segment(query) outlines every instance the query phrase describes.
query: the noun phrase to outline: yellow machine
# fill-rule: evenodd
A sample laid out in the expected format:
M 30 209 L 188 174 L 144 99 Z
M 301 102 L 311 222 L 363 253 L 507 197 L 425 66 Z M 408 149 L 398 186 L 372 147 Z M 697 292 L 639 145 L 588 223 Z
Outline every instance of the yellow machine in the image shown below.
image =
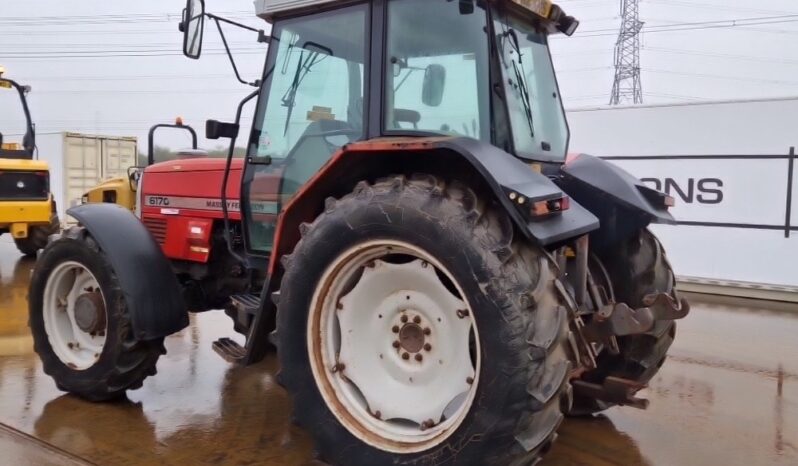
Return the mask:
M 134 175 L 128 178 L 120 177 L 109 179 L 92 188 L 82 198 L 82 203 L 111 203 L 120 205 L 132 211 L 135 211 L 136 203 L 136 196 Z
M 12 80 L 2 77 L 4 69 L 0 66 L 0 92 L 7 91 L 16 92 L 20 100 L 25 119 L 25 133 L 20 143 L 4 141 L 4 136 L 0 131 L 0 234 L 11 233 L 20 252 L 28 256 L 35 255 L 38 250 L 46 246 L 49 236 L 57 232 L 60 225 L 57 215 L 55 202 L 50 191 L 50 177 L 48 163 L 34 159 L 35 143 L 35 134 L 25 94 L 30 93 L 30 87 L 20 85 Z
M 94 187 L 83 195 L 81 203 L 110 203 L 119 205 L 132 211 L 136 211 L 137 193 L 136 195 L 138 181 L 141 176 L 143 167 L 129 167 L 127 177 L 118 177 L 109 179 Z M 208 156 L 207 152 L 197 149 L 198 139 L 196 131 L 190 126 L 184 124 L 181 117 L 177 117 L 174 124 L 156 124 L 150 128 L 148 138 L 148 154 L 147 166 L 155 163 L 155 152 L 154 137 L 157 130 L 167 128 L 176 129 L 186 131 L 190 134 L 192 141 L 192 148 L 179 151 L 176 155 L 179 158 L 203 158 Z

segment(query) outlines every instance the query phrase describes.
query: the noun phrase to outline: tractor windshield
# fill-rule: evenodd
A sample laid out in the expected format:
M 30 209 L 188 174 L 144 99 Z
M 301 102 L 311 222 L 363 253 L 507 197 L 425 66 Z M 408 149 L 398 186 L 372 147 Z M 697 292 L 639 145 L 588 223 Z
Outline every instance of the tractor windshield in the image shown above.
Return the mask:
M 533 24 L 502 13 L 497 11 L 494 17 L 494 30 L 507 101 L 508 110 L 516 154 L 522 157 L 549 161 L 563 161 L 566 154 L 568 138 L 568 128 L 549 51 L 546 33 L 541 31 Z
M 432 133 L 444 135 L 472 137 L 512 151 L 519 157 L 544 161 L 563 161 L 567 147 L 568 131 L 549 51 L 546 32 L 532 14 L 517 18 L 503 9 L 488 2 L 454 2 L 446 0 L 388 0 L 386 41 L 384 129 L 388 133 Z

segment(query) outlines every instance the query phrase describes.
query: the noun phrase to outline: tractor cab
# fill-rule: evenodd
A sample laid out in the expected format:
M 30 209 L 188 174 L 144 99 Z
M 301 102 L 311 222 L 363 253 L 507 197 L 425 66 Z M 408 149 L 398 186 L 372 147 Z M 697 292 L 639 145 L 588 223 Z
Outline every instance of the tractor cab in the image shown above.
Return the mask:
M 273 25 L 248 151 L 242 191 L 245 215 L 252 219 L 246 233 L 249 252 L 254 255 L 269 255 L 273 249 L 274 221 L 257 221 L 259 209 L 278 210 L 341 148 L 354 142 L 384 138 L 469 138 L 510 153 L 525 161 L 561 164 L 565 160 L 569 133 L 548 45 L 548 36 L 557 33 L 573 34 L 579 22 L 548 1 L 496 1 L 394 0 L 378 2 L 330 1 L 302 2 L 257 0 L 256 14 Z M 194 59 L 201 54 L 204 13 L 204 1 L 189 0 L 183 25 L 186 54 Z M 261 192 L 257 179 L 280 177 L 277 193 Z M 264 204 L 263 198 L 274 198 L 278 205 Z

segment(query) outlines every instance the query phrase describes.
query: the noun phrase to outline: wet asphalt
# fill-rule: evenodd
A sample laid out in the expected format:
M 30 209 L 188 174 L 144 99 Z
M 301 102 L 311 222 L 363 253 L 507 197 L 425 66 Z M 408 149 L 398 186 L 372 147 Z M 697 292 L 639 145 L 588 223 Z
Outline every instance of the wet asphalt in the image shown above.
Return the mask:
M 158 363 L 158 375 L 147 379 L 142 389 L 130 392 L 128 401 L 95 405 L 61 393 L 42 371 L 27 326 L 27 288 L 33 261 L 21 258 L 6 234 L 0 242 L 0 464 L 107 465 L 159 464 L 266 465 L 314 465 L 309 435 L 290 425 L 291 399 L 274 381 L 278 363 L 273 355 L 257 365 L 245 368 L 231 366 L 212 351 L 210 343 L 222 336 L 235 338 L 230 320 L 220 312 L 192 316 L 191 327 L 167 339 L 167 354 Z M 691 295 L 692 314 L 681 323 L 668 361 L 642 395 L 652 401 L 647 411 L 616 407 L 597 417 L 565 420 L 558 441 L 542 465 L 798 465 L 798 305 L 791 305 Z

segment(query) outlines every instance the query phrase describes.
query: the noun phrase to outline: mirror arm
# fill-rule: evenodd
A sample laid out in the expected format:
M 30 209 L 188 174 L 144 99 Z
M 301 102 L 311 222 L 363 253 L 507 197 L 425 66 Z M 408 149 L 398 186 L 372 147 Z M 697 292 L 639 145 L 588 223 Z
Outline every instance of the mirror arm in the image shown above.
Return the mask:
M 247 82 L 241 77 L 234 58 L 229 47 L 226 37 L 221 26 L 220 20 L 230 23 L 238 25 L 237 23 L 212 15 L 208 14 L 209 17 L 214 20 L 222 40 L 225 50 L 237 79 L 240 83 L 258 88 L 259 84 L 258 81 L 252 82 Z M 239 26 L 251 30 L 255 30 L 246 26 L 240 25 Z
M 206 13 L 206 16 L 216 21 L 221 21 L 259 34 L 258 41 L 265 43 L 269 43 L 271 38 L 270 36 L 265 34 L 263 30 L 258 29 L 230 20 L 226 18 L 215 15 L 210 13 Z
M 230 223 L 227 202 L 227 187 L 232 161 L 234 155 L 237 136 L 231 138 L 222 182 L 221 193 L 221 202 L 223 215 L 224 229 L 223 235 L 229 252 L 235 259 L 246 265 L 249 263 L 246 260 L 234 251 L 230 231 Z M 239 104 L 237 109 L 235 121 L 236 128 L 240 125 L 240 121 L 244 105 L 258 95 L 261 90 L 257 89 L 244 98 Z M 239 210 L 243 216 L 243 196 L 239 196 Z

